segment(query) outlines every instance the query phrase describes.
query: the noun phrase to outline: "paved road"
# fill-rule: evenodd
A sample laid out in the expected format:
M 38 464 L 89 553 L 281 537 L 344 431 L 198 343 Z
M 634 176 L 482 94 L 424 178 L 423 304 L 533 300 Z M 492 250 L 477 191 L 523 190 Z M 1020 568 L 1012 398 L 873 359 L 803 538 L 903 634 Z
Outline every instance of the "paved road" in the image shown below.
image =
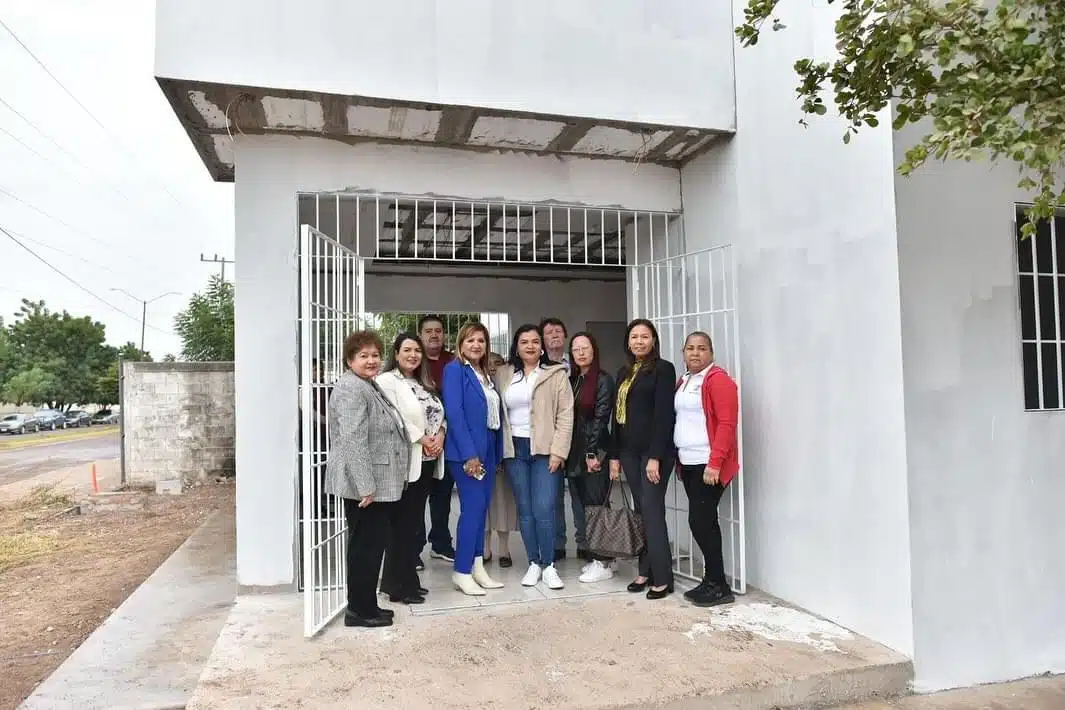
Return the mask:
M 119 444 L 119 436 L 117 432 L 94 438 L 59 442 L 52 444 L 43 444 L 7 451 L 0 451 L 0 485 L 12 483 L 36 475 L 105 459 L 112 459 L 120 457 Z

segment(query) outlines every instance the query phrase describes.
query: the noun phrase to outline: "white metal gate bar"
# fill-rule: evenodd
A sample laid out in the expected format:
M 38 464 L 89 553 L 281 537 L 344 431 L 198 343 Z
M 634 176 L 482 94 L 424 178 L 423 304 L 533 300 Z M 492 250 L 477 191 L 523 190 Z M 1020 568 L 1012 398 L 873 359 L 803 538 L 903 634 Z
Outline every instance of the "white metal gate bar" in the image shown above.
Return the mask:
M 648 253 L 655 242 L 664 244 L 666 235 L 680 233 L 680 213 L 545 203 L 450 199 L 387 194 L 309 193 L 300 196 L 300 219 L 325 232 L 339 235 L 340 243 L 349 244 L 359 255 L 379 260 L 559 265 L 620 268 L 638 261 L 637 252 L 645 251 L 644 260 L 669 253 Z
M 739 339 L 737 330 L 735 265 L 731 245 L 651 260 L 631 267 L 633 316 L 650 319 L 659 331 L 661 354 L 683 372 L 683 342 L 688 333 L 699 330 L 709 333 L 714 343 L 715 360 L 740 383 Z M 746 588 L 743 472 L 728 487 L 719 507 L 726 572 L 734 591 L 745 594 Z M 701 579 L 704 572 L 704 557 L 694 541 L 687 521 L 688 501 L 682 484 L 672 476 L 667 493 L 667 522 L 673 544 L 675 574 L 692 579 Z M 742 430 L 738 428 L 737 439 L 742 461 Z
M 332 238 L 308 225 L 302 225 L 299 243 L 300 324 L 300 407 L 301 411 L 300 486 L 301 579 L 304 597 L 304 632 L 308 637 L 317 633 L 345 608 L 346 600 L 346 525 L 341 501 L 323 493 L 324 473 L 329 449 L 328 431 L 325 424 L 330 386 L 344 369 L 342 349 L 345 336 L 363 324 L 364 284 L 364 260 Z

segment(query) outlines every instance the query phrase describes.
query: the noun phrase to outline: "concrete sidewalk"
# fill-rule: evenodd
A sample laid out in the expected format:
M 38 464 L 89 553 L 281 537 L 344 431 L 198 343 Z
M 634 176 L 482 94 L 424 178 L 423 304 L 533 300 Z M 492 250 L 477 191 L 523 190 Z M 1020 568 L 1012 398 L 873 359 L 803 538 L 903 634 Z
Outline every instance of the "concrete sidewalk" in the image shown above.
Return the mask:
M 25 710 L 54 710 L 68 708 L 83 710 L 160 710 L 185 707 L 233 604 L 236 595 L 234 510 L 230 509 L 216 512 L 180 547 L 19 707 Z

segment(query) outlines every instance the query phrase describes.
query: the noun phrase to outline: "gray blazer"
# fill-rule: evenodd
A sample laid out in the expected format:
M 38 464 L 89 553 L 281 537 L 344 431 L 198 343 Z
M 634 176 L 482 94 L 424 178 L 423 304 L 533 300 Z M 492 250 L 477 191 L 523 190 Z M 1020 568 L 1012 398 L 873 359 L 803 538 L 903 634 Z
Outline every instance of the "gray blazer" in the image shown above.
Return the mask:
M 328 422 L 331 445 L 326 470 L 324 492 L 344 498 L 357 499 L 370 495 L 378 502 L 396 502 L 402 496 L 407 478 L 410 450 L 407 432 L 399 414 L 377 386 L 346 370 L 336 384 L 329 399 Z

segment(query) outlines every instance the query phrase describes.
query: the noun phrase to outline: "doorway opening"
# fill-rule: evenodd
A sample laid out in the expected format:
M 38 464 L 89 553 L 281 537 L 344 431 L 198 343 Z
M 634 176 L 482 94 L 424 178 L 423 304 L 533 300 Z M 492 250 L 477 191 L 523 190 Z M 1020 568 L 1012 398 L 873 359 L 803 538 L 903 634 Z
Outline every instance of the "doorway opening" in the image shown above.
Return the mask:
M 570 334 L 586 328 L 596 335 L 607 361 L 621 355 L 623 324 L 634 317 L 649 317 L 660 331 L 662 353 L 683 371 L 682 344 L 687 331 L 704 329 L 713 336 L 718 361 L 738 378 L 734 268 L 729 247 L 686 253 L 682 215 L 554 203 L 521 203 L 345 192 L 299 194 L 300 371 L 301 433 L 299 445 L 300 543 L 296 552 L 304 591 L 306 635 L 314 635 L 344 608 L 345 527 L 341 508 L 324 496 L 320 487 L 330 444 L 324 426 L 329 386 L 341 372 L 340 352 L 344 338 L 352 329 L 388 323 L 390 327 L 426 312 L 497 315 L 492 332 L 492 350 L 506 354 L 513 326 L 550 317 L 562 318 Z M 667 513 L 677 575 L 701 578 L 703 561 L 687 525 L 687 504 L 683 489 L 672 480 L 667 495 Z M 727 568 L 734 590 L 745 592 L 743 537 L 742 483 L 738 478 L 720 506 Z

